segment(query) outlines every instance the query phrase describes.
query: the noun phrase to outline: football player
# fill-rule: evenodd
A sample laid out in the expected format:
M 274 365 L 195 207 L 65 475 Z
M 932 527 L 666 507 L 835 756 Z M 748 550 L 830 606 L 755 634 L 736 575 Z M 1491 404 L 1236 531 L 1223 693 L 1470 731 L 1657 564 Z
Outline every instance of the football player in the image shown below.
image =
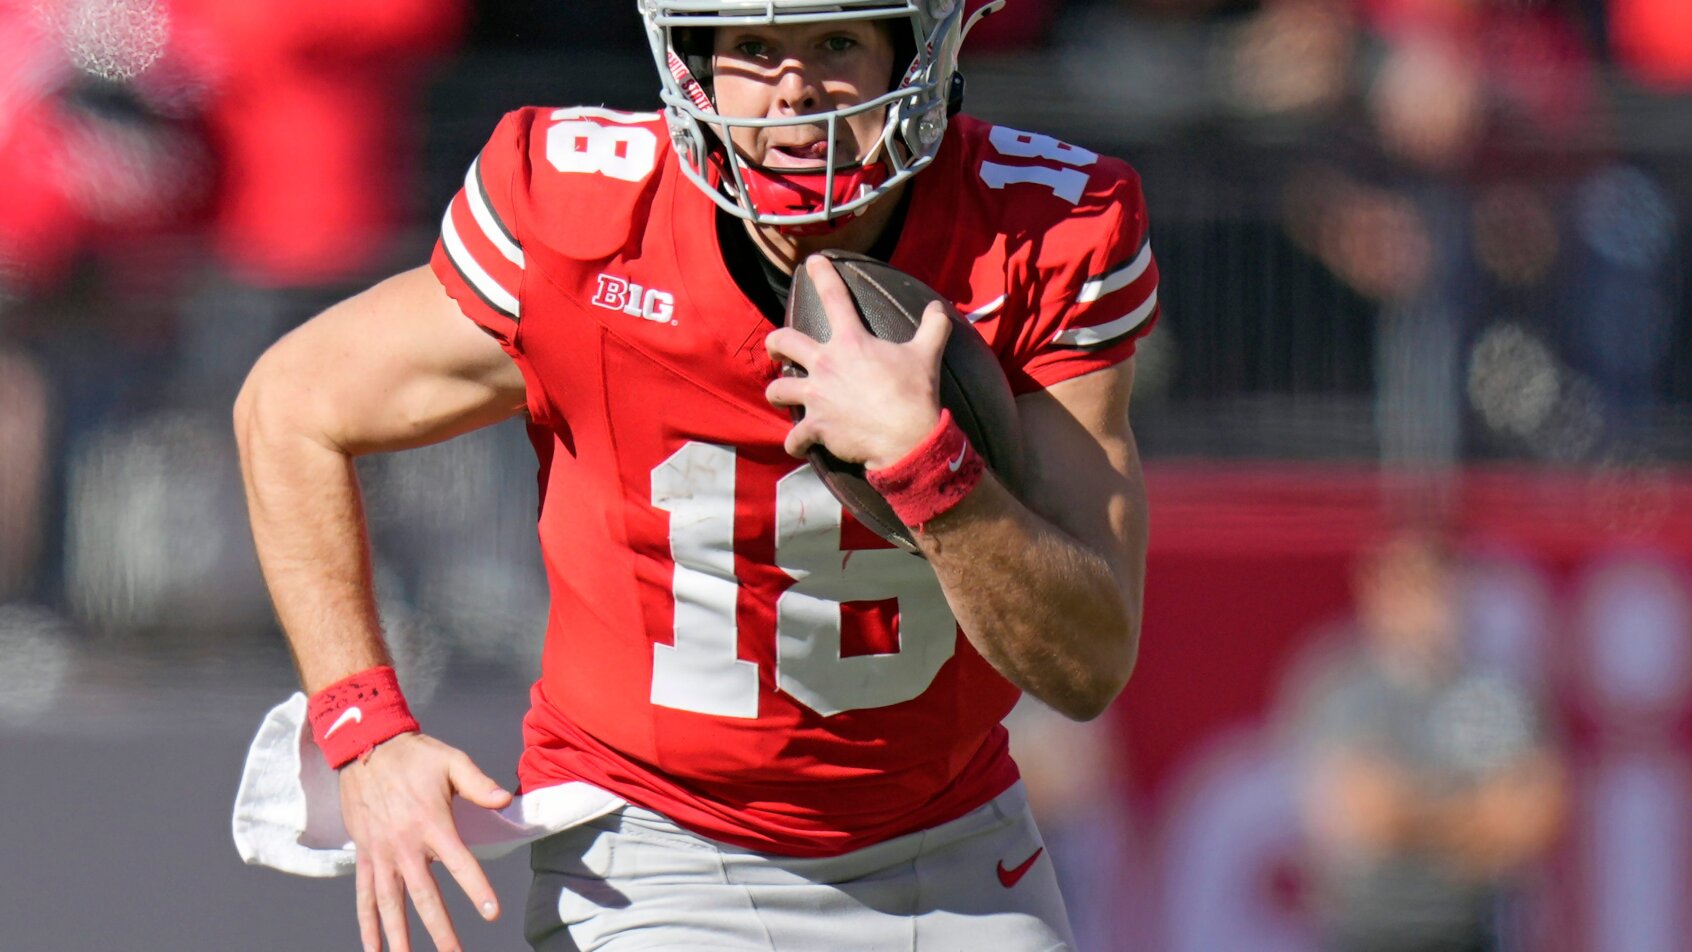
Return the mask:
M 439 949 L 460 947 L 428 864 L 438 860 L 489 919 L 499 903 L 449 817 L 452 797 L 499 809 L 511 796 L 461 753 L 420 732 L 399 694 L 378 627 L 353 457 L 426 444 L 525 413 L 541 467 L 539 532 L 552 595 L 541 679 L 533 687 L 518 778 L 523 791 L 583 782 L 617 798 L 617 810 L 536 843 L 525 931 L 535 949 L 1059 949 L 1073 945 L 1049 860 L 1028 813 L 1000 721 L 1023 691 L 1077 720 L 1100 715 L 1126 684 L 1137 653 L 1146 525 L 1140 468 L 1127 416 L 1135 342 L 1156 319 L 1156 275 L 1138 177 L 1125 163 L 1054 139 L 957 115 L 964 0 L 642 0 L 641 9 L 663 86 L 662 114 L 526 107 L 502 119 L 446 212 L 432 261 L 331 308 L 275 345 L 255 366 L 235 408 L 256 544 L 306 689 L 315 739 L 338 772 L 343 816 L 357 847 L 356 903 L 364 948 L 405 950 L 408 897 Z M 994 349 L 1018 399 L 1027 483 L 1017 496 L 997 482 L 937 400 L 938 364 L 947 333 L 977 333 Z M 878 341 L 862 328 L 840 277 L 814 251 L 864 251 L 920 278 L 940 294 L 907 344 Z M 815 442 L 867 472 L 915 533 L 925 558 L 892 547 L 849 518 L 802 459 Z M 794 268 L 816 282 L 835 333 L 826 344 L 779 326 Z M 783 378 L 783 360 L 809 373 Z

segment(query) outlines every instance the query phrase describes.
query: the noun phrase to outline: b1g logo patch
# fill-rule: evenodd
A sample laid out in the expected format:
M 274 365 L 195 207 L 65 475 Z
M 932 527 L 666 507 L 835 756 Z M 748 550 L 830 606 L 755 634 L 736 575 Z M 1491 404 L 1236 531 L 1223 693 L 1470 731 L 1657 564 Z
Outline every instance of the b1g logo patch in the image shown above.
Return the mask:
M 607 309 L 620 311 L 630 316 L 661 323 L 674 323 L 674 296 L 668 292 L 652 288 L 644 288 L 640 285 L 618 276 L 602 273 L 597 276 L 598 286 L 592 304 Z

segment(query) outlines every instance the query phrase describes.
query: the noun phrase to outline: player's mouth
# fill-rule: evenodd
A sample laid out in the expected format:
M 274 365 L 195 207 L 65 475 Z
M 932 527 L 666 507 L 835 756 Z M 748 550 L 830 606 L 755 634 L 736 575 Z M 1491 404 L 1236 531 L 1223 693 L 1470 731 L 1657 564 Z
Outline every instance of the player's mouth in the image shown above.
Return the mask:
M 764 166 L 771 168 L 812 169 L 825 167 L 828 160 L 828 142 L 821 140 L 809 143 L 792 145 L 772 145 L 765 151 Z

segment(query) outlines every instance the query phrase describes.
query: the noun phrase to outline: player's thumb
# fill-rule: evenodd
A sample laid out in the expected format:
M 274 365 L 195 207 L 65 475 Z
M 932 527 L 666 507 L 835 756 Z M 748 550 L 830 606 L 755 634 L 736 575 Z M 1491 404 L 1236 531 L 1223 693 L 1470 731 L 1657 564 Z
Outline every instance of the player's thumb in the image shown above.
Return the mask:
M 938 352 L 943 349 L 953 328 L 946 304 L 935 300 L 926 306 L 916 332 L 913 336 L 912 342 L 922 348 Z
M 478 806 L 491 809 L 501 809 L 511 802 L 513 795 L 481 770 L 466 756 L 454 759 L 449 772 L 449 778 L 458 795 Z

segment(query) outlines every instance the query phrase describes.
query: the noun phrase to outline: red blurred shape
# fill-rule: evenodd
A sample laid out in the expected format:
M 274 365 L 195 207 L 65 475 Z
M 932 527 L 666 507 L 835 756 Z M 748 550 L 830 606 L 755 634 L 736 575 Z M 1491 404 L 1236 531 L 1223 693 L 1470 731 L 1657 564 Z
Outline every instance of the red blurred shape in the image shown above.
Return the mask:
M 1684 0 L 1609 0 L 1609 25 L 1612 44 L 1618 61 L 1641 82 L 1666 90 L 1692 88 L 1692 4 Z
M 462 0 L 172 0 L 172 10 L 187 55 L 214 90 L 207 117 L 221 152 L 224 189 L 215 227 L 219 249 L 253 281 L 278 284 L 310 283 L 354 274 L 378 263 L 390 252 L 393 228 L 406 218 L 405 201 L 415 158 L 416 99 L 425 66 L 457 40 L 466 9 Z

